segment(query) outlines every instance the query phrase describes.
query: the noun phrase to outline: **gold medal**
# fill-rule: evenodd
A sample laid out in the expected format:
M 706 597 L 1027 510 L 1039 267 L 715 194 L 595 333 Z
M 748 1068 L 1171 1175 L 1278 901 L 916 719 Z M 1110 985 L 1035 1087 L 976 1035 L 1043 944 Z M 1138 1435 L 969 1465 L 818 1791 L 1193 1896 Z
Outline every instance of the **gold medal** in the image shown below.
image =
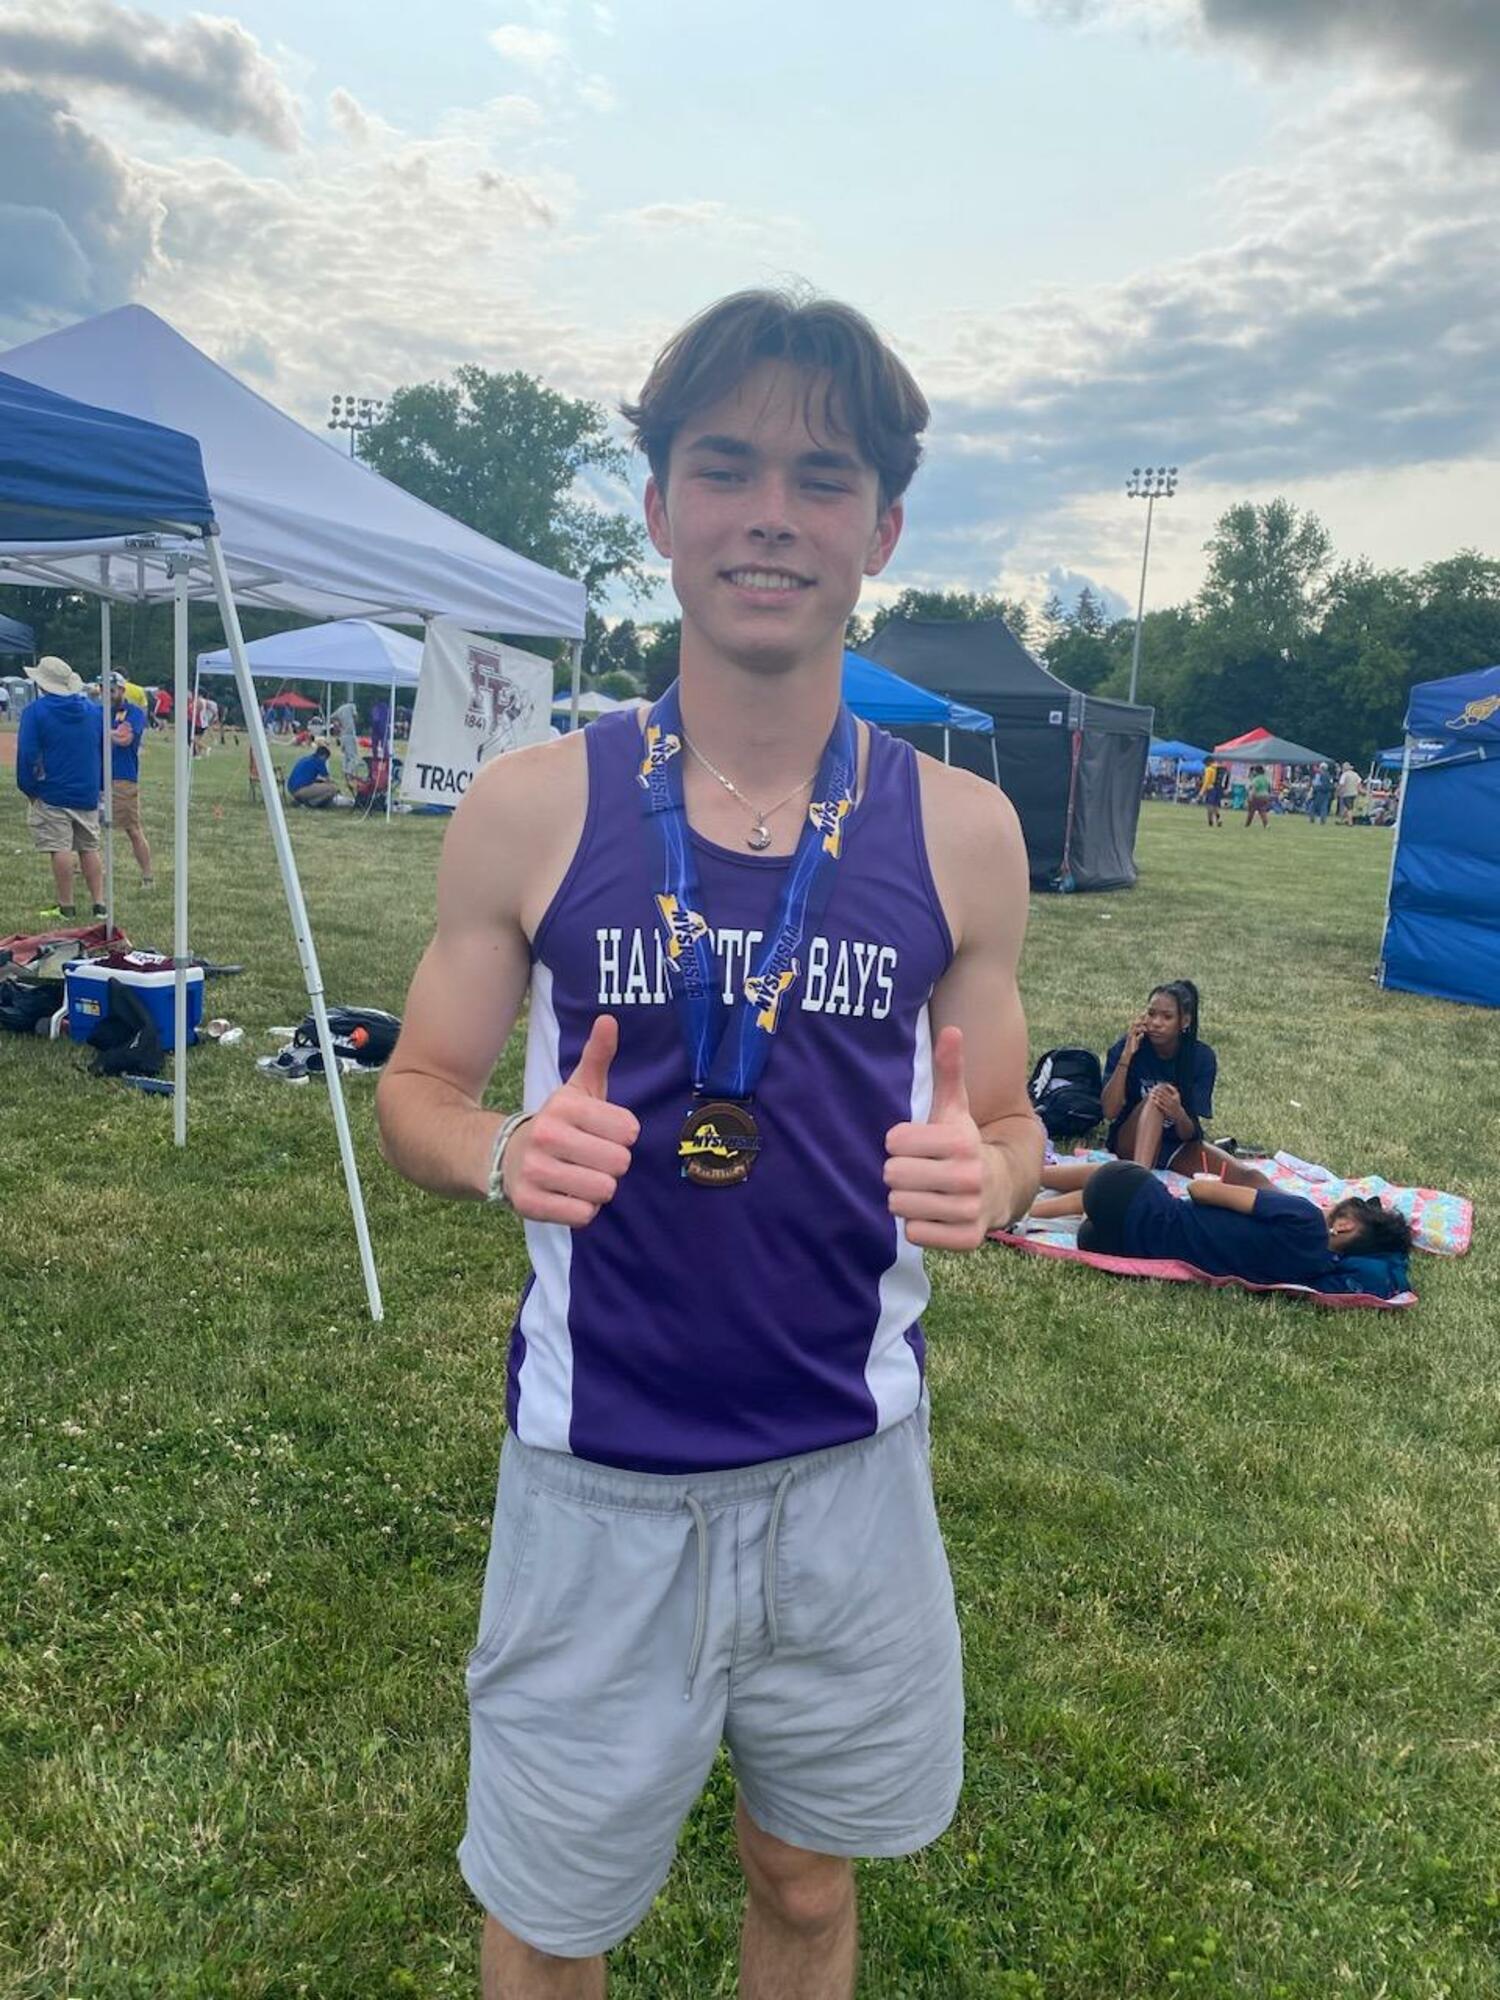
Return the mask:
M 748 1106 L 735 1100 L 712 1100 L 695 1104 L 683 1123 L 677 1146 L 681 1176 L 699 1187 L 712 1188 L 738 1186 L 748 1178 L 760 1148 L 760 1136 Z

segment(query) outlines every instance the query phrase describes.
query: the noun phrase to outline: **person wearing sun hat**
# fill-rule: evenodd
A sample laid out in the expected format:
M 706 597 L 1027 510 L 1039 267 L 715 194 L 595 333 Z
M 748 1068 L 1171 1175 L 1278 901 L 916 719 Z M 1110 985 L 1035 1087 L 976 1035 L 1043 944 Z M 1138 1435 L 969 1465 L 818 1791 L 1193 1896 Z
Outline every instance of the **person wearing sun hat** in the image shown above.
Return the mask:
M 65 911 L 73 897 L 73 853 L 77 853 L 95 916 L 105 913 L 99 830 L 99 803 L 103 785 L 102 716 L 100 706 L 85 696 L 80 678 L 65 661 L 49 654 L 24 670 L 38 694 L 22 713 L 17 745 L 16 782 L 28 801 L 28 825 L 36 848 L 51 858 L 58 915 Z

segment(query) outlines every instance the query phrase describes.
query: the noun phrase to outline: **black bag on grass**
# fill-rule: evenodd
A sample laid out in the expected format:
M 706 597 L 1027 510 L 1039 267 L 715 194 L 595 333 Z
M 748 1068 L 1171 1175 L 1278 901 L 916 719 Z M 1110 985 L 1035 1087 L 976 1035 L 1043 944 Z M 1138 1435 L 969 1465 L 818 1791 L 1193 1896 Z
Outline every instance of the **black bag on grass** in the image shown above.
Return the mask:
M 64 1003 L 65 985 L 63 981 L 50 979 L 0 978 L 0 1028 L 32 1035 L 45 1026 Z
M 164 1052 L 155 1021 L 137 994 L 127 985 L 112 979 L 108 985 L 109 1011 L 86 1039 L 96 1052 L 89 1071 L 96 1076 L 113 1076 L 125 1073 L 154 1077 L 160 1074 L 164 1063 Z
M 1096 1055 L 1088 1048 L 1065 1046 L 1046 1051 L 1037 1061 L 1028 1084 L 1029 1095 L 1048 1134 L 1053 1139 L 1084 1136 L 1103 1121 L 1101 1065 Z

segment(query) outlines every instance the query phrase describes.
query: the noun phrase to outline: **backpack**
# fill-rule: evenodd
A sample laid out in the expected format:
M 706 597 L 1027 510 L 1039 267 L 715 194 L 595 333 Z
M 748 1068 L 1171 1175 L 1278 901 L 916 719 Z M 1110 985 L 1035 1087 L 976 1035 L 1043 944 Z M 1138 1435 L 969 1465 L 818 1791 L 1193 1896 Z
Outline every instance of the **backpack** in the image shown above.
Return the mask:
M 46 1033 L 52 1017 L 64 1003 L 66 985 L 62 980 L 22 978 L 0 978 L 0 1028 L 22 1033 Z
M 399 1018 L 383 1010 L 332 1005 L 327 1010 L 332 1046 L 337 1057 L 354 1060 L 360 1067 L 373 1068 L 382 1066 L 394 1050 L 401 1026 Z M 310 1051 L 303 1066 L 314 1072 L 322 1073 L 322 1059 L 318 1049 L 315 1017 L 309 1013 L 297 1027 L 293 1040 L 293 1049 Z
M 1081 1137 L 1103 1122 L 1102 1091 L 1103 1080 L 1100 1062 L 1092 1051 L 1082 1047 L 1066 1046 L 1047 1050 L 1037 1061 L 1028 1084 L 1029 1096 L 1050 1138 Z

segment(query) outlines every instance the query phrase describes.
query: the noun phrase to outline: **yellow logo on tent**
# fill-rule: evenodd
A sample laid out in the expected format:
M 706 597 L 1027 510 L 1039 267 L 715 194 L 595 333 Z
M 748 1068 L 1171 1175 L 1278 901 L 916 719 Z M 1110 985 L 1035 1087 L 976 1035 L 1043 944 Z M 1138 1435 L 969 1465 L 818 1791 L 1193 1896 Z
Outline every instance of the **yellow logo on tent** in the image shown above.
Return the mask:
M 1457 729 L 1481 723 L 1488 720 L 1500 710 L 1500 693 L 1476 699 L 1468 703 L 1458 715 L 1449 719 L 1445 726 L 1451 729 Z

